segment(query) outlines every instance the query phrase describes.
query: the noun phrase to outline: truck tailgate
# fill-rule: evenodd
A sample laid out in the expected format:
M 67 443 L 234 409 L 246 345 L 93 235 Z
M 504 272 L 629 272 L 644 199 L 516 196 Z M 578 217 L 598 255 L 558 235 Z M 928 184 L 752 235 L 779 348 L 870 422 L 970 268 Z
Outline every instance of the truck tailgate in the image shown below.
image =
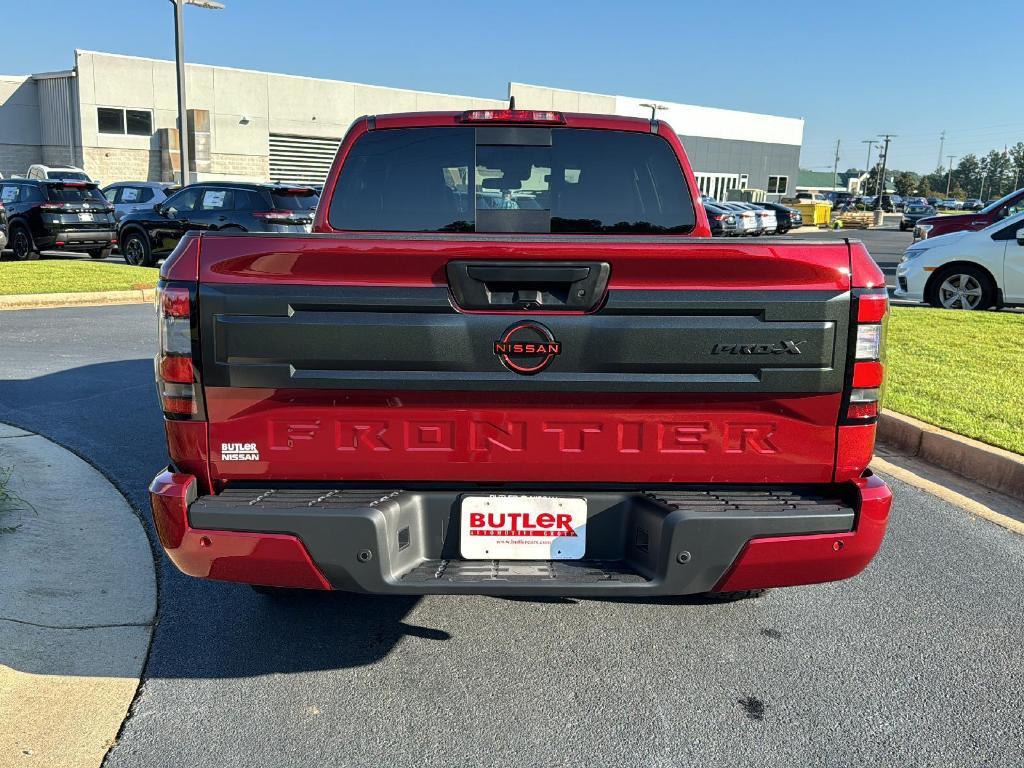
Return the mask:
M 828 482 L 832 479 L 850 328 L 850 253 L 848 243 L 795 240 L 723 242 L 706 239 L 631 238 L 383 236 L 207 236 L 200 241 L 198 267 L 202 377 L 214 480 L 367 481 L 521 483 Z M 579 289 L 595 292 L 573 305 L 576 283 L 544 283 L 545 266 L 583 265 L 602 274 L 607 283 Z M 538 353 L 516 357 L 506 343 L 539 342 Z M 483 285 L 452 284 L 456 277 L 476 274 Z

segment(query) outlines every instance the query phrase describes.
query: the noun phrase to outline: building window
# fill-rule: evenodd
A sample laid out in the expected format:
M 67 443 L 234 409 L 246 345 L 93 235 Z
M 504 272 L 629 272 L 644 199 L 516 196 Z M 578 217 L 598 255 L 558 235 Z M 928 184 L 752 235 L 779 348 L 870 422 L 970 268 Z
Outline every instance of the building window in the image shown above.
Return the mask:
M 768 179 L 767 192 L 775 194 L 784 194 L 787 192 L 788 184 L 788 176 L 769 176 Z
M 148 110 L 127 109 L 117 108 L 97 107 L 98 129 L 100 133 L 128 135 L 148 136 L 153 133 L 152 118 L 152 112 Z

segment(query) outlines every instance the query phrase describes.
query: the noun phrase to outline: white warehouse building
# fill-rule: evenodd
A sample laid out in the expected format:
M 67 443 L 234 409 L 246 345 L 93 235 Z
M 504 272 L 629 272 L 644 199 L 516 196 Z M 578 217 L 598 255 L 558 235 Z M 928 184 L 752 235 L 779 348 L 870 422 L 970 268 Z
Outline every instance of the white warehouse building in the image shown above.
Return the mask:
M 323 181 L 338 143 L 353 120 L 361 115 L 424 110 L 458 110 L 505 107 L 514 95 L 517 107 L 650 117 L 652 100 L 558 89 L 512 82 L 501 99 L 451 95 L 222 67 L 187 64 L 188 130 L 193 152 L 192 179 L 278 180 L 313 183 Z M 32 163 L 78 165 L 103 184 L 125 180 L 171 181 L 178 178 L 176 78 L 174 62 L 76 49 L 71 70 L 20 76 L 0 75 L 0 172 L 5 176 L 23 174 Z M 762 189 L 770 200 L 794 194 L 804 123 L 798 119 L 658 101 L 658 116 L 678 131 L 704 193 L 723 200 L 731 189 Z

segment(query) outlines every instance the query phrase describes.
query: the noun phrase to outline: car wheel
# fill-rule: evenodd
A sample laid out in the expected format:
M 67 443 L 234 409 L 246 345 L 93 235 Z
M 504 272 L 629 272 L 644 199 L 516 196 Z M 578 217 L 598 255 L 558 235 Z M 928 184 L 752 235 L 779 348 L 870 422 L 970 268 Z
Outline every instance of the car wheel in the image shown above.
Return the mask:
M 130 265 L 152 267 L 155 263 L 153 258 L 148 236 L 137 230 L 131 230 L 121 241 L 120 249 L 126 263 Z
M 90 249 L 86 251 L 90 258 L 95 259 L 101 259 L 109 257 L 111 253 L 111 248 L 101 248 L 99 249 Z
M 12 228 L 10 245 L 15 260 L 21 261 L 38 259 L 40 255 L 39 251 L 35 249 L 32 239 L 28 231 L 22 225 L 18 225 Z
M 970 265 L 955 265 L 940 271 L 933 277 L 928 297 L 928 303 L 937 308 L 972 310 L 982 310 L 993 306 L 995 297 L 995 287 L 989 274 L 978 267 Z

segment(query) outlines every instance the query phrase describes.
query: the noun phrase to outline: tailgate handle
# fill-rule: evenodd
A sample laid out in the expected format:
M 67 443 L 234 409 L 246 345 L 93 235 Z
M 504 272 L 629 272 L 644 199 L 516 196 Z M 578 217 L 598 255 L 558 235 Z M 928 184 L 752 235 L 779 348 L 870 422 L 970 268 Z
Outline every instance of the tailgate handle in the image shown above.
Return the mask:
M 446 266 L 449 285 L 456 303 L 460 308 L 472 310 L 523 310 L 541 309 L 552 311 L 586 312 L 597 306 L 603 299 L 611 267 L 605 262 L 483 262 L 454 261 Z

